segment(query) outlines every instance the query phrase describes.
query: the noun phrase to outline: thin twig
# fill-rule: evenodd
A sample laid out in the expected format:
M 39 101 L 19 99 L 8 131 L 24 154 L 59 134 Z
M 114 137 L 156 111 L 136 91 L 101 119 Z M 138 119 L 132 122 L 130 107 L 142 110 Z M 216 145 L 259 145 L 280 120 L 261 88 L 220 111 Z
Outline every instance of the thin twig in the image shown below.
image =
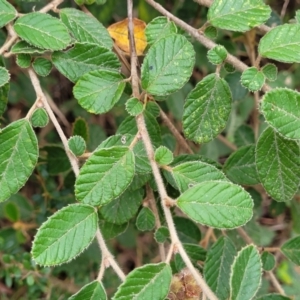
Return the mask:
M 254 103 L 255 103 L 252 114 L 253 129 L 255 138 L 256 141 L 258 139 L 259 131 L 259 127 L 260 123 L 259 118 L 259 105 L 260 101 L 259 92 L 257 91 L 255 92 L 254 93 Z
M 282 8 L 280 15 L 280 18 L 283 19 L 286 13 L 287 7 L 289 3 L 290 0 L 285 0 L 283 5 Z
M 217 136 L 218 139 L 229 148 L 233 150 L 234 151 L 236 151 L 238 149 L 236 145 L 232 143 L 225 137 L 220 134 L 220 135 Z
M 39 12 L 44 13 L 49 12 L 47 11 L 54 10 L 54 12 L 57 8 L 57 6 L 58 6 L 65 0 L 55 0 L 51 2 L 45 6 L 41 9 L 40 8 Z
M 165 260 L 166 263 L 170 263 L 172 256 L 174 252 L 174 244 L 171 244 L 169 248 L 167 256 Z
M 269 276 L 272 283 L 278 292 L 282 295 L 286 295 L 284 290 L 283 289 L 275 276 L 272 271 L 268 271 L 270 272 L 267 272 Z

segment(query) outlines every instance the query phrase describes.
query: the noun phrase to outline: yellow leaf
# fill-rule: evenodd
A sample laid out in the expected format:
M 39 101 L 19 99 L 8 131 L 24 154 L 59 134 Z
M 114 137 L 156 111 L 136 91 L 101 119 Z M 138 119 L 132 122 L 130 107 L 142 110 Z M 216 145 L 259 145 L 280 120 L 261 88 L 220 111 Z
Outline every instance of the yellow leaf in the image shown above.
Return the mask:
M 130 55 L 130 48 L 128 36 L 128 18 L 127 18 L 122 21 L 113 24 L 107 28 L 110 35 L 115 41 L 116 45 L 127 54 Z M 143 53 L 147 45 L 146 39 L 145 32 L 146 23 L 141 20 L 140 20 L 136 18 L 133 19 L 134 29 L 134 35 L 136 50 L 138 56 L 143 55 Z

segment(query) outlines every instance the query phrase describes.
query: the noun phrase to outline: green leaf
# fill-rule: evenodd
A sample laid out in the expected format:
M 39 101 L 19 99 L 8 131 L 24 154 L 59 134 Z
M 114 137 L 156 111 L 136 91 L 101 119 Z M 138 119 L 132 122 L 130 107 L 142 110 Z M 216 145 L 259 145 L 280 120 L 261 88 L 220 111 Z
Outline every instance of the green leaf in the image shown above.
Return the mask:
M 30 67 L 31 63 L 31 55 L 27 54 L 24 54 L 22 53 L 16 56 L 16 62 L 18 66 L 22 68 L 26 68 Z
M 225 69 L 227 73 L 234 73 L 236 69 L 235 68 L 233 65 L 227 62 L 225 62 L 224 66 L 224 70 Z
M 128 226 L 128 223 L 120 224 L 121 225 L 117 224 L 111 223 L 104 220 L 100 220 L 99 222 L 99 226 L 101 230 L 101 232 L 105 240 L 111 239 L 125 232 Z
M 298 189 L 300 178 L 300 168 L 299 147 L 296 141 L 287 140 L 273 130 L 272 128 L 268 127 L 261 135 L 257 143 L 256 150 L 256 163 L 258 174 L 260 181 L 267 192 L 272 198 L 278 201 L 290 201 Z
M 73 124 L 72 129 L 72 135 L 76 135 L 81 136 L 87 143 L 89 136 L 89 130 L 87 122 L 83 118 L 79 117 L 78 117 Z
M 86 144 L 84 139 L 80 136 L 72 136 L 68 141 L 68 145 L 70 149 L 73 153 L 76 156 L 80 156 L 85 152 L 86 148 Z
M 252 217 L 253 201 L 251 197 L 242 187 L 223 181 L 208 181 L 198 184 L 184 192 L 177 200 L 177 205 L 188 217 L 201 224 L 220 229 L 224 228 L 229 229 L 235 228 L 243 225 L 249 221 Z
M 300 23 L 300 10 L 297 10 L 295 14 L 295 19 L 297 23 Z
M 52 67 L 52 62 L 47 59 L 40 57 L 38 58 L 36 58 L 32 64 L 33 68 L 37 74 L 44 77 L 48 75 L 51 71 Z
M 296 91 L 284 88 L 278 88 L 273 90 L 266 93 L 261 102 L 261 110 L 265 117 L 267 122 L 277 131 L 286 137 L 292 139 L 300 139 L 300 113 L 298 107 L 300 104 L 300 94 Z
M 125 280 L 119 287 L 116 293 L 112 299 L 115 300 L 123 300 L 127 299 L 134 300 L 151 299 L 160 300 L 164 300 L 168 293 L 171 282 L 172 274 L 171 269 L 169 265 L 165 263 L 160 263 L 158 264 L 148 264 L 141 267 L 137 268 L 132 271 L 127 275 Z
M 187 138 L 199 143 L 203 143 L 208 142 L 215 138 L 225 127 L 231 111 L 231 105 L 232 101 L 231 97 L 231 93 L 227 82 L 214 73 L 203 78 L 188 95 L 184 106 L 183 121 L 183 129 Z
M 281 248 L 282 253 L 289 259 L 294 263 L 297 265 L 300 265 L 300 236 L 298 236 L 296 237 L 291 239 L 284 243 Z
M 154 236 L 155 239 L 157 243 L 164 243 L 170 236 L 169 230 L 168 227 L 162 226 L 160 227 L 155 231 Z
M 115 71 L 105 70 L 95 70 L 85 74 L 78 80 L 73 90 L 74 96 L 78 101 L 81 106 L 89 112 L 97 114 L 101 114 L 109 111 L 119 100 L 122 94 L 125 87 L 125 83 L 123 79 L 122 75 Z
M 37 108 L 33 113 L 30 119 L 30 121 L 33 127 L 44 127 L 48 124 L 49 120 L 48 114 L 44 108 Z
M 239 300 L 252 299 L 256 294 L 261 282 L 262 270 L 262 264 L 260 258 L 259 252 L 254 245 L 248 245 L 240 251 L 235 258 L 234 262 L 231 269 L 230 286 L 231 290 L 231 294 L 230 299 L 235 300 Z
M 53 63 L 60 73 L 61 73 L 71 81 L 75 82 L 84 74 L 94 70 L 103 69 L 113 70 L 117 71 L 121 66 L 116 54 L 112 52 L 108 49 L 106 47 L 94 44 L 80 43 L 75 43 L 73 48 L 69 49 L 65 52 L 61 51 L 54 52 L 52 55 L 52 59 Z
M 265 78 L 264 74 L 255 67 L 251 67 L 247 69 L 242 73 L 241 80 L 242 85 L 252 92 L 256 91 L 261 90 L 261 89 L 265 82 Z
M 192 161 L 190 162 L 186 162 L 175 166 L 172 170 L 172 174 L 178 187 L 180 192 L 184 192 L 195 185 L 202 182 L 210 180 L 221 180 L 228 181 L 228 180 L 222 171 L 219 170 L 215 167 L 209 164 L 199 161 Z
M 227 55 L 227 51 L 224 46 L 220 45 L 218 45 L 208 51 L 207 56 L 209 61 L 213 64 L 218 65 L 222 63 L 226 59 Z
M 219 0 L 215 0 L 210 7 L 208 13 L 208 20 L 212 25 L 216 27 L 233 31 L 237 31 L 242 32 L 247 31 L 254 27 L 261 25 L 269 19 L 271 11 L 270 7 L 264 4 L 263 0 L 238 0 L 240 1 L 230 0 L 225 1 Z
M 136 220 L 136 227 L 141 231 L 150 231 L 154 228 L 155 224 L 155 217 L 152 211 L 147 207 L 143 207 L 139 213 Z
M 133 151 L 126 147 L 116 147 L 118 146 L 105 149 L 96 149 L 93 153 L 82 167 L 75 183 L 75 195 L 78 200 L 85 203 L 97 206 L 106 204 L 115 198 L 121 195 L 129 185 L 133 178 L 135 170 L 134 166 L 135 162 Z
M 278 71 L 276 66 L 273 64 L 269 63 L 265 65 L 261 70 L 265 77 L 270 81 L 275 81 L 277 79 L 277 75 Z
M 78 42 L 88 43 L 92 43 L 103 46 L 109 49 L 111 49 L 113 45 L 113 42 L 107 30 L 96 18 L 85 13 L 79 10 L 71 8 L 60 9 L 60 16 L 62 21 L 68 28 L 71 33 Z
M 71 42 L 71 38 L 65 25 L 58 19 L 48 14 L 37 12 L 32 12 L 34 13 L 29 13 L 21 17 L 16 21 L 14 25 L 14 29 L 20 38 L 24 40 L 30 44 L 39 48 L 53 50 L 60 50 L 66 48 Z
M 52 266 L 68 262 L 73 259 L 85 250 L 93 240 L 95 236 L 97 228 L 97 214 L 94 208 L 88 205 L 80 204 L 73 204 L 63 208 L 50 217 L 39 229 L 34 240 L 32 250 L 32 256 L 36 263 L 45 266 Z
M 226 161 L 224 165 L 224 171 L 230 180 L 236 183 L 243 185 L 254 185 L 259 183 L 258 175 L 257 173 L 255 159 L 255 145 L 247 145 L 249 146 L 244 146 L 233 152 L 230 156 Z
M 173 34 L 161 39 L 150 48 L 143 62 L 141 72 L 142 88 L 148 93 L 158 96 L 162 96 L 170 94 L 177 91 L 184 86 L 191 76 L 195 61 L 195 53 L 192 44 L 182 35 Z
M 0 67 L 0 87 L 1 87 L 8 83 L 10 79 L 10 75 L 6 68 L 2 67 Z
M 197 263 L 195 262 L 200 261 L 204 262 L 206 258 L 206 250 L 199 246 L 199 245 L 194 244 L 190 244 L 184 243 L 183 246 L 188 256 L 189 256 L 192 261 L 192 262 Z
M 122 195 L 117 198 L 113 199 L 112 201 L 105 205 L 100 208 L 100 212 L 102 217 L 107 221 L 111 223 L 118 224 L 123 224 L 129 221 L 137 212 L 142 202 L 143 198 L 143 191 L 139 190 L 140 189 L 132 191 L 133 190 L 127 189 Z
M 144 106 L 142 102 L 138 99 L 134 97 L 127 100 L 126 105 L 126 109 L 128 113 L 132 116 L 136 116 L 143 112 L 144 108 Z
M 255 138 L 253 129 L 249 126 L 244 124 L 237 128 L 237 129 L 235 133 L 234 134 L 234 140 L 237 147 L 247 146 L 248 145 L 255 144 Z
M 177 216 L 175 217 L 174 218 L 174 222 L 178 236 L 181 242 L 186 243 L 192 243 L 197 244 L 200 242 L 201 238 L 201 232 L 197 225 L 191 220 L 187 218 Z
M 9 82 L 1 87 L 0 88 L 0 117 L 2 116 L 6 109 L 8 100 L 8 96 L 10 88 Z
M 229 298 L 230 290 L 230 286 L 228 272 L 234 260 L 236 254 L 236 250 L 234 245 L 231 240 L 227 237 L 223 237 L 219 238 L 217 242 L 211 247 L 207 254 L 203 272 L 204 272 L 204 276 L 207 283 L 210 287 L 215 293 L 219 300 L 225 300 Z
M 20 41 L 18 42 L 12 46 L 11 51 L 12 53 L 17 54 L 34 54 L 36 53 L 41 54 L 45 52 L 47 50 L 37 48 L 31 45 L 24 41 Z
M 269 31 L 266 35 L 262 37 L 259 43 L 258 51 L 261 56 L 264 57 L 287 63 L 300 62 L 300 24 L 286 24 L 277 26 Z
M 47 169 L 50 175 L 56 175 L 60 173 L 68 171 L 71 167 L 70 162 L 67 155 L 65 151 L 62 147 L 54 145 L 52 146 L 47 146 L 43 148 L 47 153 Z
M 84 286 L 75 294 L 69 298 L 67 299 L 70 300 L 106 300 L 107 298 L 105 290 L 102 285 L 103 284 L 96 280 L 89 283 Z
M 6 25 L 13 20 L 14 20 L 17 15 L 17 12 L 13 6 L 8 2 L 4 0 L 0 0 L 0 28 Z
M 177 32 L 177 28 L 173 21 L 168 20 L 168 18 L 159 16 L 153 19 L 147 25 L 146 30 L 145 28 L 145 33 L 147 41 L 148 44 L 151 45 L 158 41 L 158 40 L 167 36 L 171 34 L 176 34 Z
M 154 158 L 157 163 L 161 165 L 167 165 L 171 163 L 172 163 L 173 159 L 173 154 L 168 148 L 164 146 L 161 146 L 155 150 L 155 156 Z
M 0 202 L 7 200 L 12 195 L 18 191 L 26 182 L 32 173 L 38 158 L 38 145 L 36 136 L 29 122 L 25 118 L 11 123 L 0 132 L 0 143 L 1 147 L 0 156 Z
M 261 296 L 258 298 L 255 299 L 257 300 L 290 300 L 291 298 L 283 296 L 284 295 L 278 294 L 269 294 Z
M 274 256 L 270 253 L 266 251 L 264 251 L 261 256 L 262 264 L 264 270 L 266 271 L 270 271 L 274 268 L 276 264 L 276 260 Z
M 20 213 L 19 209 L 15 203 L 9 202 L 7 203 L 6 203 L 4 207 L 4 211 L 5 217 L 11 221 L 12 222 L 17 222 L 20 218 Z
M 218 32 L 216 27 L 212 26 L 207 26 L 209 27 L 206 27 L 204 31 L 204 35 L 210 39 L 216 39 L 218 35 Z

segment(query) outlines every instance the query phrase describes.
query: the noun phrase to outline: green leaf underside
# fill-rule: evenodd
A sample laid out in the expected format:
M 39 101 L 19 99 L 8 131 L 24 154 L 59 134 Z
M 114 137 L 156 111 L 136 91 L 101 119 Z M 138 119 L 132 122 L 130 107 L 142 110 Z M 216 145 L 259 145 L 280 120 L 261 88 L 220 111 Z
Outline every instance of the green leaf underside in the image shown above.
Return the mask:
M 266 294 L 268 295 L 264 295 L 258 298 L 255 299 L 257 300 L 290 300 L 291 298 L 283 296 L 284 295 L 278 294 Z
M 215 167 L 206 163 L 198 161 L 190 161 L 192 162 L 187 162 L 177 165 L 172 168 L 172 174 L 178 187 L 180 192 L 185 192 L 186 190 L 199 183 L 210 180 L 221 180 L 228 181 L 228 180 L 222 171 L 219 170 Z
M 275 81 L 277 79 L 277 75 L 278 71 L 276 66 L 273 64 L 269 64 L 271 63 L 267 64 L 262 68 L 262 71 L 266 78 L 270 81 Z
M 149 45 L 153 44 L 159 40 L 160 38 L 164 38 L 168 35 L 177 33 L 177 28 L 174 22 L 170 21 L 165 17 L 157 17 L 148 23 L 146 28 L 145 31 L 146 38 Z
M 161 165 L 166 165 L 170 164 L 173 160 L 173 154 L 168 148 L 164 146 L 161 146 L 155 150 L 155 161 L 157 162 Z
M 254 27 L 261 25 L 269 19 L 271 11 L 270 7 L 264 4 L 263 0 L 238 0 L 240 1 L 232 0 L 215 0 L 209 9 L 208 14 L 208 20 L 213 26 L 229 30 L 243 32 L 249 30 Z
M 11 51 L 12 53 L 19 54 L 32 54 L 37 53 L 41 54 L 45 52 L 47 50 L 37 48 L 31 45 L 24 41 L 20 41 L 18 42 L 12 46 Z
M 158 264 L 149 264 L 135 269 L 128 275 L 123 283 L 119 287 L 116 293 L 112 299 L 115 300 L 147 300 L 151 299 L 160 300 L 164 300 L 168 293 L 171 281 L 172 275 L 171 269 L 169 265 L 165 263 L 160 263 Z
M 153 229 L 155 225 L 155 217 L 152 211 L 147 207 L 143 207 L 141 211 L 139 213 L 136 220 L 136 225 L 139 231 L 149 231 Z
M 273 254 L 270 253 L 266 251 L 262 253 L 261 257 L 263 268 L 266 271 L 270 271 L 274 268 L 276 264 L 276 260 Z
M 190 78 L 195 61 L 195 53 L 192 44 L 182 35 L 173 34 L 161 39 L 150 48 L 144 60 L 141 71 L 142 88 L 149 93 L 153 95 L 162 96 L 170 94 L 182 88 L 189 79 Z
M 242 73 L 241 80 L 242 85 L 251 91 L 257 91 L 261 89 L 265 81 L 265 77 L 263 73 L 264 72 L 259 71 L 256 67 L 251 67 L 247 69 Z
M 221 237 L 210 249 L 207 254 L 203 272 L 204 272 L 204 276 L 207 283 L 215 293 L 219 300 L 224 300 L 228 299 L 230 292 L 230 285 L 228 273 L 233 262 L 236 254 L 236 250 L 234 245 L 231 240 L 227 237 Z
M 12 123 L 3 129 L 0 134 L 0 143 L 1 147 L 0 156 L 0 202 L 5 200 L 15 193 L 25 184 L 32 172 L 37 162 L 38 156 L 38 145 L 36 136 L 29 122 L 25 118 Z
M 210 26 L 206 27 L 204 32 L 205 36 L 211 39 L 213 39 L 217 38 L 218 34 L 217 28 L 213 26 Z
M 67 299 L 70 300 L 106 300 L 107 298 L 106 293 L 101 283 L 95 280 L 81 288 L 78 292 L 69 298 Z
M 39 48 L 53 50 L 60 50 L 65 48 L 71 43 L 71 38 L 69 34 L 66 26 L 58 19 L 53 17 L 48 14 L 37 12 L 33 12 L 21 17 L 15 22 L 14 29 L 20 38 L 24 40 L 30 44 Z
M 191 220 L 187 218 L 176 216 L 174 218 L 174 223 L 180 240 L 184 243 L 193 243 L 197 244 L 200 242 L 201 238 L 201 233 L 197 225 Z
M 6 68 L 2 67 L 0 67 L 0 87 L 1 87 L 8 83 L 10 79 L 10 75 Z
M 31 55 L 28 54 L 24 54 L 22 53 L 16 56 L 16 61 L 17 65 L 21 68 L 26 68 L 30 67 L 31 63 Z
M 274 199 L 278 201 L 289 201 L 294 195 L 298 189 L 300 178 L 300 172 L 299 145 L 294 141 L 285 139 L 271 128 L 269 127 L 261 134 L 256 147 L 256 163 L 258 174 L 260 181 L 269 195 Z
M 285 24 L 276 27 L 270 30 L 265 36 L 260 39 L 258 50 L 260 55 L 267 58 L 276 60 L 282 62 L 291 63 L 296 62 L 300 63 L 300 24 Z
M 33 68 L 38 75 L 42 76 L 46 76 L 50 74 L 52 67 L 52 62 L 44 58 L 39 57 L 41 58 L 36 58 L 32 64 Z
M 107 112 L 117 103 L 121 96 L 125 87 L 125 83 L 122 76 L 118 72 L 114 71 L 104 70 L 95 70 L 85 74 L 78 80 L 73 90 L 74 96 L 78 101 L 81 106 L 89 112 L 97 114 L 101 114 Z
M 50 217 L 39 229 L 36 235 L 33 243 L 32 252 L 33 259 L 39 264 L 45 266 L 51 266 L 65 263 L 73 259 L 80 254 L 83 250 L 87 248 L 94 238 L 97 230 L 97 214 L 94 208 L 90 206 L 82 204 L 73 204 L 63 208 Z
M 216 65 L 220 64 L 225 60 L 227 56 L 227 52 L 224 46 L 220 45 L 217 45 L 212 49 L 208 51 L 207 55 L 208 59 L 212 64 L 216 64 Z
M 286 137 L 290 139 L 300 139 L 300 94 L 296 91 L 283 88 L 279 88 L 268 92 L 263 98 L 261 102 L 261 110 L 267 121 L 274 129 Z
M 80 43 L 75 43 L 73 48 L 68 50 L 65 52 L 60 51 L 52 53 L 52 59 L 53 63 L 58 70 L 66 77 L 71 81 L 75 82 L 84 74 L 94 70 L 103 69 L 109 69 L 118 71 L 121 66 L 116 54 L 112 52 L 105 47 L 94 44 Z
M 10 88 L 9 82 L 1 87 L 0 88 L 0 117 L 2 116 L 6 109 L 8 100 L 8 96 Z
M 224 165 L 224 171 L 230 180 L 236 183 L 244 185 L 254 185 L 259 183 L 258 175 L 257 173 L 255 159 L 255 145 L 249 145 L 240 148 L 236 151 L 231 154 Z
M 186 137 L 198 143 L 203 143 L 208 142 L 215 138 L 225 127 L 231 111 L 231 105 L 232 101 L 230 89 L 227 82 L 216 74 L 212 74 L 207 76 L 201 81 L 196 86 L 188 95 L 184 106 L 183 119 L 183 127 Z
M 132 116 L 136 116 L 144 111 L 144 107 L 143 103 L 136 98 L 131 98 L 127 100 L 126 105 L 126 109 L 128 113 Z
M 82 167 L 75 183 L 75 194 L 77 199 L 82 202 L 93 205 L 104 205 L 122 194 L 129 185 L 134 177 L 135 167 L 134 168 L 135 161 L 133 152 L 127 147 L 112 147 L 107 149 L 97 149 Z
M 200 183 L 184 192 L 177 200 L 177 205 L 188 217 L 201 224 L 220 229 L 227 228 L 227 229 L 234 228 L 241 226 L 248 222 L 252 217 L 253 201 L 250 195 L 241 187 L 224 181 L 205 181 L 207 182 Z
M 73 136 L 68 140 L 68 144 L 70 149 L 74 154 L 74 155 L 79 156 L 83 154 L 85 152 L 86 148 L 86 144 L 84 139 L 80 136 Z
M 231 276 L 230 280 L 231 294 L 230 299 L 235 300 L 239 300 L 252 299 L 255 295 L 260 285 L 261 281 L 262 269 L 262 265 L 259 253 L 255 246 L 249 245 L 240 251 L 236 257 L 231 270 Z
M 0 28 L 4 26 L 14 19 L 17 16 L 17 12 L 13 6 L 8 2 L 4 0 L 0 0 Z
M 110 36 L 107 30 L 97 19 L 92 16 L 90 16 L 83 12 L 79 10 L 71 8 L 65 8 L 60 10 L 60 15 L 62 22 L 67 26 L 71 33 L 78 42 L 95 43 L 93 44 L 101 45 L 109 49 L 111 49 L 113 45 L 113 41 Z
M 33 127 L 44 127 L 48 124 L 49 120 L 49 119 L 48 115 L 44 108 L 37 108 L 32 115 L 30 120 L 31 122 Z
M 123 224 L 129 221 L 137 212 L 142 202 L 143 198 L 143 192 L 139 189 L 134 191 L 130 190 L 126 190 L 120 197 L 114 199 L 110 202 L 100 208 L 100 212 L 103 218 L 107 221 L 111 223 L 118 224 Z
M 281 248 L 282 253 L 289 259 L 294 263 L 299 266 L 300 266 L 300 236 L 298 236 L 296 237 L 291 239 L 284 243 L 282 247 Z
M 244 124 L 239 127 L 238 128 L 234 134 L 234 140 L 237 147 L 247 146 L 248 145 L 255 144 L 255 138 L 253 129 L 249 126 Z

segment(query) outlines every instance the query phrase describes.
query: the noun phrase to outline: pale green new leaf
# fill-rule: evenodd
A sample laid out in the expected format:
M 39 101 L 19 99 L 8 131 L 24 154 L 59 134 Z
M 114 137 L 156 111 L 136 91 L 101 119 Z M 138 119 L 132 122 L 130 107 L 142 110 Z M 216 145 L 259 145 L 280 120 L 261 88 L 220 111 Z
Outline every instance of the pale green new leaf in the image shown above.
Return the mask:
M 253 299 L 259 287 L 261 282 L 262 270 L 262 265 L 259 253 L 257 249 L 254 245 L 248 245 L 240 251 L 236 257 L 232 266 L 231 272 L 230 283 L 231 292 L 230 299 L 233 300 L 238 300 Z
M 225 181 L 205 181 L 205 182 L 198 184 L 184 192 L 177 200 L 177 205 L 188 217 L 201 224 L 220 229 L 226 228 L 227 229 L 232 229 L 243 225 L 251 219 L 253 214 L 253 201 L 250 195 L 241 187 Z
M 217 240 L 210 249 L 207 254 L 203 272 L 204 272 L 204 276 L 207 283 L 215 293 L 219 300 L 224 300 L 228 299 L 230 292 L 230 284 L 228 275 L 228 271 L 233 263 L 236 252 L 235 247 L 231 240 L 227 237 L 222 237 Z
M 16 64 L 21 68 L 26 68 L 30 67 L 31 63 L 31 55 L 23 53 L 21 53 L 16 56 Z
M 268 127 L 261 135 L 256 146 L 256 163 L 258 174 L 260 181 L 269 195 L 274 199 L 278 201 L 290 201 L 296 192 L 297 192 L 300 181 L 300 157 L 299 147 L 296 141 L 289 140 L 285 139 L 270 127 Z
M 277 88 L 266 93 L 261 102 L 261 110 L 267 122 L 277 131 L 286 137 L 290 139 L 300 139 L 300 109 L 299 111 L 300 103 L 300 93 L 296 91 L 288 89 L 282 88 Z
M 155 150 L 155 155 L 154 157 L 156 162 L 161 165 L 167 165 L 171 163 L 172 163 L 173 159 L 173 154 L 168 148 L 164 146 L 161 146 Z
M 28 120 L 22 119 L 11 123 L 0 132 L 0 143 L 1 147 L 0 156 L 0 202 L 4 201 L 19 190 L 26 182 L 32 173 L 38 158 L 38 145 L 36 136 Z
M 136 116 L 144 111 L 144 106 L 142 102 L 138 99 L 134 97 L 129 99 L 128 99 L 125 105 L 126 105 L 126 109 L 128 113 L 132 116 Z
M 10 75 L 6 68 L 2 67 L 0 67 L 0 87 L 1 87 L 8 83 L 10 79 Z
M 266 35 L 262 37 L 259 43 L 258 51 L 261 56 L 264 57 L 287 63 L 300 62 L 300 24 L 285 24 L 276 27 L 270 30 Z
M 255 67 L 250 67 L 243 72 L 241 78 L 241 84 L 252 92 L 257 91 L 261 89 L 265 82 L 265 78 L 264 74 Z
M 111 223 L 118 224 L 123 224 L 129 221 L 137 212 L 142 202 L 143 198 L 143 190 L 138 189 L 133 191 L 131 189 L 127 189 L 122 195 L 117 198 L 113 199 L 112 201 L 105 205 L 100 208 L 100 212 L 102 217 L 107 221 Z
M 153 95 L 162 96 L 170 94 L 177 91 L 184 86 L 191 76 L 195 61 L 195 52 L 191 43 L 182 35 L 172 34 L 157 41 L 149 50 L 143 62 L 141 72 L 142 88 L 147 92 Z
M 207 163 L 199 161 L 190 161 L 177 165 L 172 168 L 172 174 L 178 187 L 180 192 L 183 192 L 195 185 L 204 181 L 213 180 L 221 180 L 228 181 L 228 180 L 222 171 L 219 170 L 215 167 Z
M 209 61 L 213 64 L 217 65 L 223 63 L 227 56 L 227 51 L 225 47 L 221 45 L 218 45 L 208 51 L 207 56 Z
M 89 112 L 96 114 L 101 114 L 109 111 L 119 100 L 122 94 L 125 87 L 125 83 L 123 79 L 122 75 L 115 71 L 105 70 L 96 70 L 85 74 L 79 79 L 73 89 L 74 96 L 78 101 L 81 106 Z
M 127 147 L 117 146 L 111 148 L 95 150 L 80 170 L 80 172 L 75 184 L 75 195 L 78 200 L 85 203 L 97 206 L 106 204 L 115 198 L 121 195 L 129 185 L 133 178 L 135 170 L 135 161 L 133 151 Z
M 282 247 L 281 248 L 282 253 L 294 263 L 300 266 L 300 236 L 298 236 L 296 237 L 291 239 L 284 243 Z
M 225 127 L 231 111 L 232 99 L 230 89 L 227 82 L 216 74 L 211 74 L 202 79 L 188 95 L 184 106 L 183 119 L 183 127 L 186 137 L 198 143 L 203 143 L 208 142 L 215 138 Z
M 86 148 L 86 143 L 82 136 L 75 135 L 75 136 L 70 137 L 68 141 L 68 145 L 70 149 L 75 156 L 80 156 L 85 152 Z
M 277 78 L 278 69 L 277 69 L 276 65 L 269 63 L 265 65 L 261 70 L 265 76 L 269 81 L 275 81 Z
M 145 28 L 145 33 L 147 41 L 148 44 L 151 45 L 158 41 L 159 39 L 171 34 L 176 34 L 177 32 L 177 28 L 173 21 L 168 20 L 168 18 L 160 16 L 155 18 L 148 23 L 146 29 Z
M 143 231 L 148 231 L 152 230 L 155 226 L 155 217 L 152 211 L 147 207 L 143 207 L 139 213 L 136 220 L 136 226 L 138 230 Z
M 33 69 L 34 69 L 37 74 L 44 77 L 48 75 L 51 71 L 52 67 L 52 63 L 49 60 L 42 57 L 37 57 L 32 64 Z
M 66 48 L 71 42 L 71 38 L 69 34 L 66 26 L 58 19 L 48 14 L 37 12 L 32 12 L 34 13 L 29 13 L 21 17 L 16 21 L 14 25 L 14 29 L 20 38 L 24 40 L 30 44 L 39 48 L 53 50 L 60 50 Z
M 106 47 L 106 48 L 111 49 L 113 45 L 113 42 L 107 30 L 96 18 L 85 13 L 79 10 L 72 8 L 65 8 L 60 10 L 60 16 L 63 23 L 67 26 L 71 33 L 78 42 L 92 43 Z
M 33 127 L 44 127 L 48 124 L 49 120 L 48 114 L 44 108 L 37 108 L 32 115 L 30 119 L 30 121 Z
M 225 162 L 223 170 L 230 180 L 239 184 L 246 185 L 254 185 L 259 183 L 258 175 L 257 173 L 255 159 L 255 145 L 247 145 L 249 146 L 244 146 L 240 148 L 231 154 L 229 158 Z
M 169 265 L 165 263 L 161 263 L 157 264 L 148 264 L 141 267 L 137 268 L 132 271 L 127 275 L 125 280 L 119 287 L 116 293 L 112 299 L 115 300 L 147 300 L 151 299 L 160 300 L 164 300 L 168 293 L 169 289 L 171 283 L 172 273 L 171 269 Z
M 105 290 L 102 285 L 103 284 L 96 280 L 89 283 L 84 286 L 75 294 L 69 298 L 67 299 L 70 300 L 106 300 L 107 298 Z
M 86 249 L 94 239 L 96 233 L 98 220 L 97 213 L 94 208 L 88 205 L 80 204 L 73 204 L 63 208 L 50 217 L 39 229 L 35 237 L 32 248 L 32 256 L 36 263 L 45 266 L 51 266 L 65 263 L 73 259 Z
M 0 0 L 0 28 L 4 26 L 14 19 L 17 15 L 17 11 L 15 9 L 10 3 L 5 0 Z
M 73 48 L 70 49 L 65 52 L 59 51 L 52 53 L 52 59 L 53 63 L 58 70 L 66 77 L 71 81 L 75 82 L 84 74 L 94 70 L 101 69 L 105 69 L 118 70 L 121 66 L 119 61 L 116 55 L 111 51 L 105 47 L 98 45 L 94 44 L 80 43 L 75 43 Z
M 254 27 L 258 26 L 262 24 L 268 20 L 270 16 L 271 10 L 269 6 L 264 4 L 264 1 L 260 0 L 218 0 L 214 0 L 208 11 L 208 20 L 213 26 L 229 30 L 242 32 L 247 31 Z

